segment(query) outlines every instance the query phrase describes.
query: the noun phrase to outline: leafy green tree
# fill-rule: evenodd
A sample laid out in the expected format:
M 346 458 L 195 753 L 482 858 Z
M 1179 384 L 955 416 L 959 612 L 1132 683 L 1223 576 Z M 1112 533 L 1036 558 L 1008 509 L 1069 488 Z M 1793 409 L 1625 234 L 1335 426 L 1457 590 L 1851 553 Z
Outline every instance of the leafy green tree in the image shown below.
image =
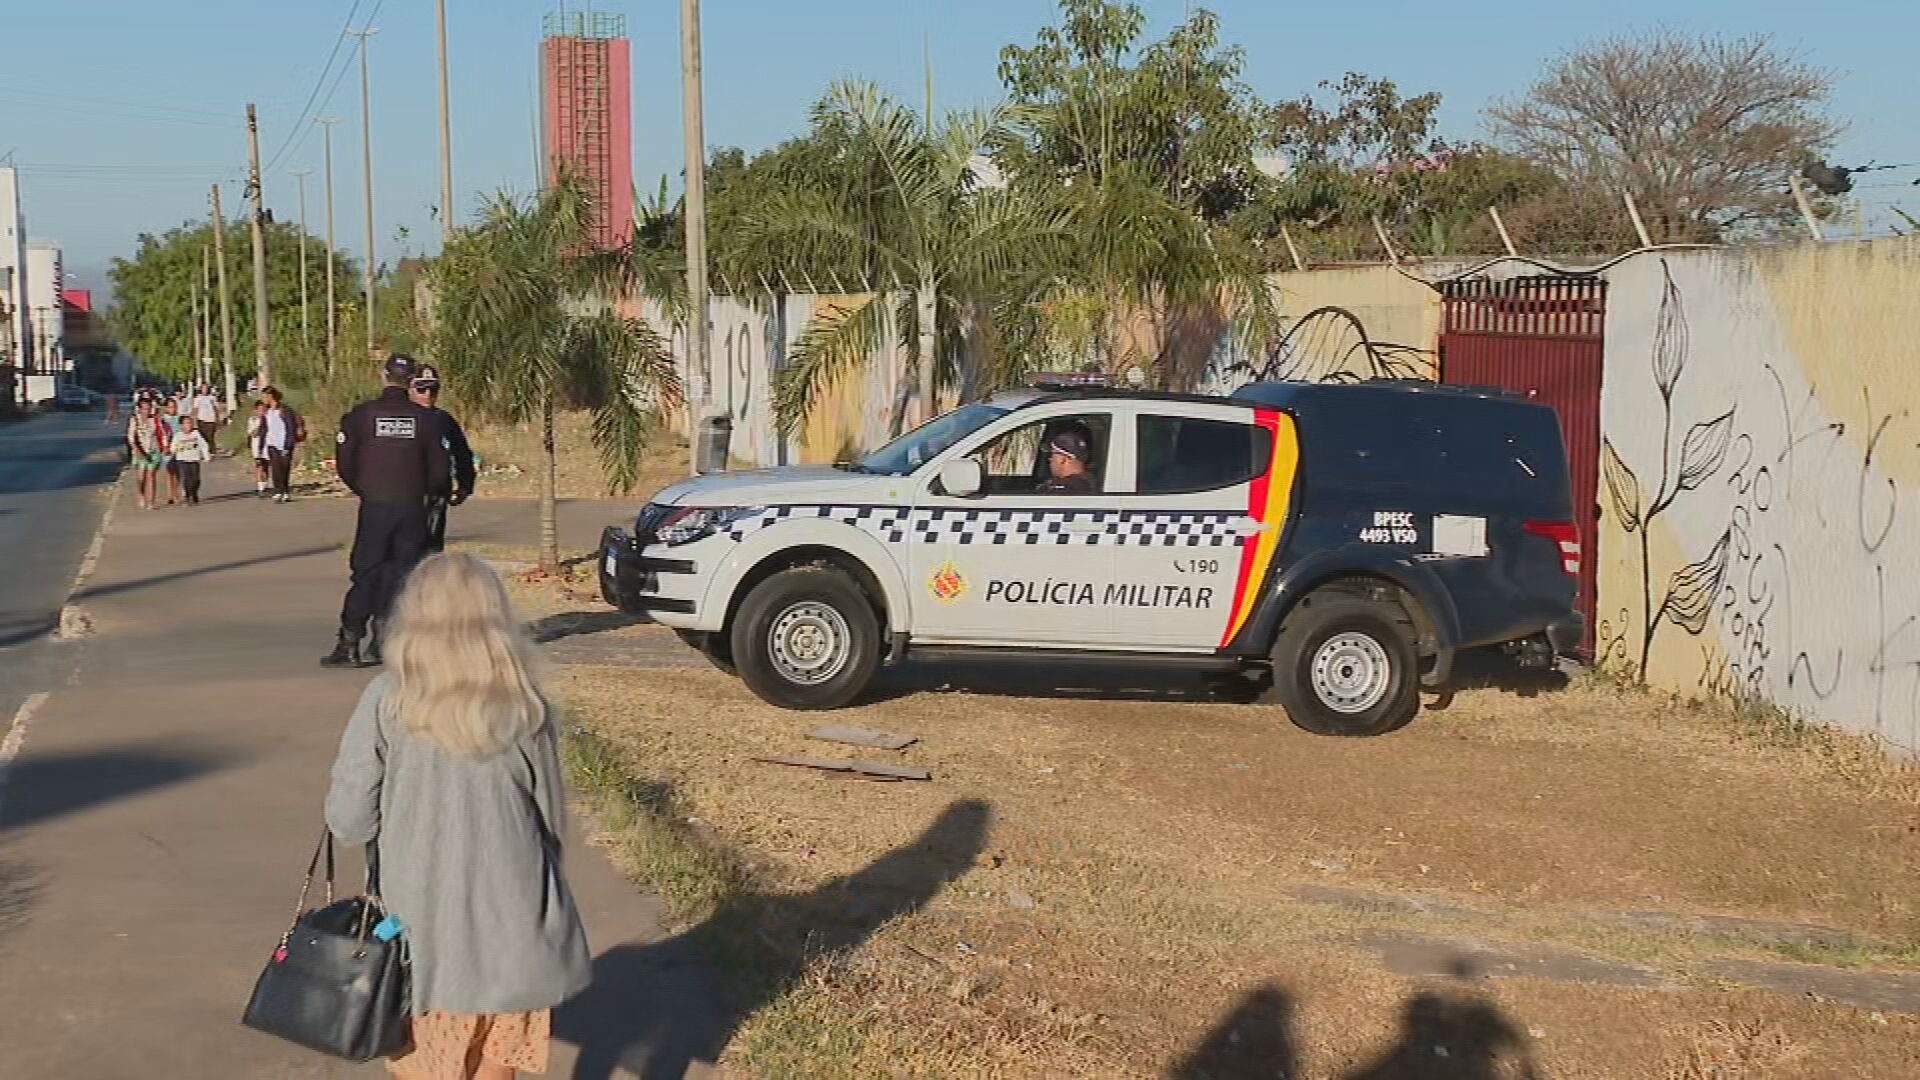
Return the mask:
M 1141 42 L 1146 17 L 1138 4 L 1096 0 L 1061 0 L 1061 26 L 1043 28 L 1031 47 L 1010 46 L 1002 51 L 1000 74 L 1023 121 L 995 145 L 995 163 L 1010 176 L 1015 192 L 1065 211 L 1077 242 L 1065 251 L 1049 293 L 1037 306 L 999 312 L 1007 340 L 1047 355 L 1088 361 L 1116 369 L 1138 364 L 1160 385 L 1178 385 L 1210 354 L 1220 329 L 1230 323 L 1257 338 L 1272 324 L 1273 306 L 1259 251 L 1225 226 L 1269 185 L 1255 158 L 1263 143 L 1264 108 L 1240 78 L 1243 54 L 1220 44 L 1218 19 L 1199 9 L 1160 42 Z M 1144 337 L 1133 330 L 1143 315 L 1152 328 Z
M 615 489 L 627 490 L 636 478 L 658 408 L 676 404 L 682 392 L 667 346 L 644 320 L 623 313 L 617 305 L 639 287 L 642 271 L 631 251 L 597 251 L 591 243 L 592 201 L 584 186 L 566 178 L 529 199 L 498 194 L 483 209 L 478 223 L 457 233 L 430 271 L 435 289 L 431 345 L 456 379 L 464 402 L 483 413 L 514 423 L 539 419 L 545 460 L 540 480 L 540 564 L 557 573 L 555 412 L 564 405 L 593 411 L 592 439 Z
M 1032 200 L 977 184 L 974 158 L 1005 129 L 1008 112 L 957 111 L 930 128 L 914 111 L 860 82 L 833 85 L 814 111 L 814 130 L 837 156 L 838 174 L 796 173 L 740 210 L 733 256 L 741 268 L 772 278 L 813 280 L 812 271 L 844 269 L 881 293 L 865 295 L 816 317 L 797 343 L 775 386 L 775 413 L 783 430 L 790 432 L 802 421 L 817 391 L 863 359 L 896 325 L 915 368 L 919 417 L 931 417 L 938 370 L 956 351 L 941 348 L 943 325 L 951 332 L 972 316 L 977 302 L 1035 289 L 1034 279 L 1055 264 L 1049 252 L 1065 243 L 1068 221 Z M 889 311 L 887 289 L 911 289 L 898 310 Z
M 109 272 L 116 300 L 109 319 L 125 348 L 142 358 L 149 370 L 173 379 L 193 378 L 198 367 L 193 348 L 192 289 L 201 281 L 203 252 L 212 252 L 211 222 L 188 223 L 159 235 L 141 234 L 132 258 L 115 258 Z M 289 356 L 301 349 L 299 228 L 295 225 L 277 222 L 269 225 L 267 239 L 268 293 L 273 357 Z M 252 262 L 244 218 L 226 226 L 225 260 L 231 300 L 235 366 L 243 381 L 253 367 L 254 345 Z M 327 252 L 323 241 L 309 236 L 307 246 L 310 325 L 313 347 L 324 346 L 324 286 Z M 356 265 L 342 253 L 334 253 L 335 273 L 346 294 L 358 279 Z M 208 296 L 213 311 L 211 356 L 220 357 L 220 322 L 217 296 Z

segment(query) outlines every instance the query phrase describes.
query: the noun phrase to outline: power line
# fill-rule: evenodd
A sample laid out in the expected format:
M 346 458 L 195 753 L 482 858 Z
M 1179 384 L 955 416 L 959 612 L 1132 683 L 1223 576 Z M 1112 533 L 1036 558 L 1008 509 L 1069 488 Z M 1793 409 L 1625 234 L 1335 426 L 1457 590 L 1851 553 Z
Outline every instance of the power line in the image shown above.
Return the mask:
M 283 146 L 270 160 L 265 172 L 273 172 L 301 149 L 315 126 L 307 110 L 303 110 L 302 119 L 296 123 Z M 325 94 L 311 110 L 313 115 L 324 112 L 331 103 L 346 75 L 354 69 L 350 52 Z M 352 33 L 353 15 L 351 11 L 348 20 L 335 44 L 335 55 L 339 54 L 341 46 Z M 366 25 L 371 25 L 383 6 L 385 0 L 376 0 L 362 21 Z M 327 71 L 323 70 L 320 80 L 325 81 Z M 358 8 L 360 0 L 355 0 L 354 9 Z
M 354 0 L 348 14 L 343 22 L 342 30 L 336 37 L 328 56 L 305 102 L 301 108 L 281 145 L 270 158 L 266 171 L 271 172 L 279 163 L 311 117 L 315 102 L 337 59 L 360 6 L 361 0 Z

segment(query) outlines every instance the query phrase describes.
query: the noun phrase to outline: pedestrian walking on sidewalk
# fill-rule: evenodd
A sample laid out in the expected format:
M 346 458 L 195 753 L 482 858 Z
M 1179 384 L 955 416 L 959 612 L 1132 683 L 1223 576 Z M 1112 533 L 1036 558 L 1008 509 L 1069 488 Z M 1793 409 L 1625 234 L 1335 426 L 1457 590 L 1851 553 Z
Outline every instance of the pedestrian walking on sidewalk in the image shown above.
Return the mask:
M 189 505 L 200 504 L 201 474 L 203 464 L 211 458 L 211 449 L 205 438 L 198 430 L 196 420 L 190 416 L 182 419 L 180 432 L 174 439 L 172 445 L 172 455 L 179 478 L 184 489 L 185 502 Z
M 191 414 L 199 431 L 208 444 L 210 451 L 218 451 L 218 432 L 224 417 L 223 406 L 209 384 L 201 383 L 191 402 Z
M 165 429 L 163 470 L 168 494 L 167 505 L 175 505 L 181 501 L 181 483 L 176 461 L 173 456 L 173 442 L 179 436 L 181 416 L 176 398 L 164 398 L 160 406 L 160 419 Z
M 449 506 L 460 506 L 474 491 L 476 479 L 475 458 L 463 430 L 453 416 L 437 406 L 441 383 L 437 369 L 430 365 L 421 365 L 409 385 L 409 398 L 417 404 L 433 411 L 442 426 L 442 440 L 449 453 L 453 483 L 449 489 L 431 493 L 427 500 L 428 532 L 428 552 L 438 553 L 444 550 Z
M 411 959 L 412 1049 L 388 1061 L 397 1077 L 509 1080 L 519 1071 L 544 1073 L 550 1052 L 551 1009 L 582 991 L 591 979 L 591 958 L 578 910 L 561 870 L 566 795 L 552 711 L 536 677 L 536 655 L 498 575 L 480 559 L 460 553 L 431 556 L 414 571 L 395 607 L 388 643 L 389 668 L 366 688 L 342 738 L 326 803 L 327 826 L 341 842 L 379 845 L 380 896 L 398 922 Z
M 167 430 L 151 399 L 139 401 L 129 422 L 126 437 L 136 475 L 139 506 L 143 509 L 152 509 L 159 499 L 160 475 L 166 466 Z
M 270 475 L 270 464 L 262 437 L 265 422 L 266 402 L 256 399 L 252 413 L 247 417 L 246 426 L 248 446 L 253 458 L 257 496 L 264 498 L 269 495 Z
M 360 501 L 350 561 L 351 583 L 344 599 L 336 648 L 320 660 L 323 666 L 340 667 L 381 662 L 380 624 L 407 574 L 425 553 L 427 541 L 426 497 L 450 485 L 450 463 L 435 414 L 410 400 L 406 389 L 416 372 L 411 357 L 397 353 L 386 362 L 383 394 L 354 408 L 342 418 L 337 437 L 336 473 Z
M 261 442 L 268 462 L 274 501 L 283 503 L 290 501 L 290 473 L 294 451 L 303 437 L 302 421 L 294 411 L 285 404 L 281 394 L 276 388 L 269 386 L 261 391 L 265 406 L 261 426 Z

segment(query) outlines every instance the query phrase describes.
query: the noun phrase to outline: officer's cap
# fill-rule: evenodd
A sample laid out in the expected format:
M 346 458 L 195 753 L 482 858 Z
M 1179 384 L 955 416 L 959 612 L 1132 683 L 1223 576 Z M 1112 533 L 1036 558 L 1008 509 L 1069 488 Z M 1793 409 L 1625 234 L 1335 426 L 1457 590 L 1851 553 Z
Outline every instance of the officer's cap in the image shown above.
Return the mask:
M 436 368 L 430 364 L 423 364 L 418 366 L 413 375 L 410 385 L 423 390 L 428 389 L 437 389 L 440 384 L 440 377 Z
M 385 365 L 385 372 L 388 378 L 393 381 L 403 383 L 408 381 L 415 377 L 415 362 L 410 355 L 396 353 L 389 357 Z

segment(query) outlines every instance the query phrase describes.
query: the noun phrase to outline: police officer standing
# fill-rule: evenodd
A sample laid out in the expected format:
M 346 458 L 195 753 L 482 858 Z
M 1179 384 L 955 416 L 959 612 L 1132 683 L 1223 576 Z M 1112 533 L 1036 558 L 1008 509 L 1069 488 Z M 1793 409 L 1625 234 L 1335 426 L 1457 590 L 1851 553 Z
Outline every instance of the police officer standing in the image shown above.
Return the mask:
M 361 499 L 350 560 L 351 582 L 343 604 L 336 648 L 320 661 L 324 667 L 347 667 L 380 662 L 378 623 L 385 615 L 404 578 L 425 553 L 427 544 L 427 495 L 450 488 L 450 462 L 437 413 L 410 400 L 407 387 L 416 373 L 412 357 L 395 353 L 385 364 L 385 388 L 379 397 L 356 406 L 342 418 L 337 439 L 337 473 L 342 482 Z M 361 643 L 371 626 L 374 633 L 363 658 Z
M 438 553 L 444 550 L 448 507 L 459 505 L 471 496 L 475 488 L 476 472 L 474 456 L 462 428 L 451 415 L 436 405 L 441 384 L 437 369 L 430 365 L 420 365 L 409 384 L 409 397 L 415 403 L 434 412 L 442 426 L 442 439 L 451 459 L 452 487 L 429 493 L 426 501 L 428 522 L 428 553 Z

